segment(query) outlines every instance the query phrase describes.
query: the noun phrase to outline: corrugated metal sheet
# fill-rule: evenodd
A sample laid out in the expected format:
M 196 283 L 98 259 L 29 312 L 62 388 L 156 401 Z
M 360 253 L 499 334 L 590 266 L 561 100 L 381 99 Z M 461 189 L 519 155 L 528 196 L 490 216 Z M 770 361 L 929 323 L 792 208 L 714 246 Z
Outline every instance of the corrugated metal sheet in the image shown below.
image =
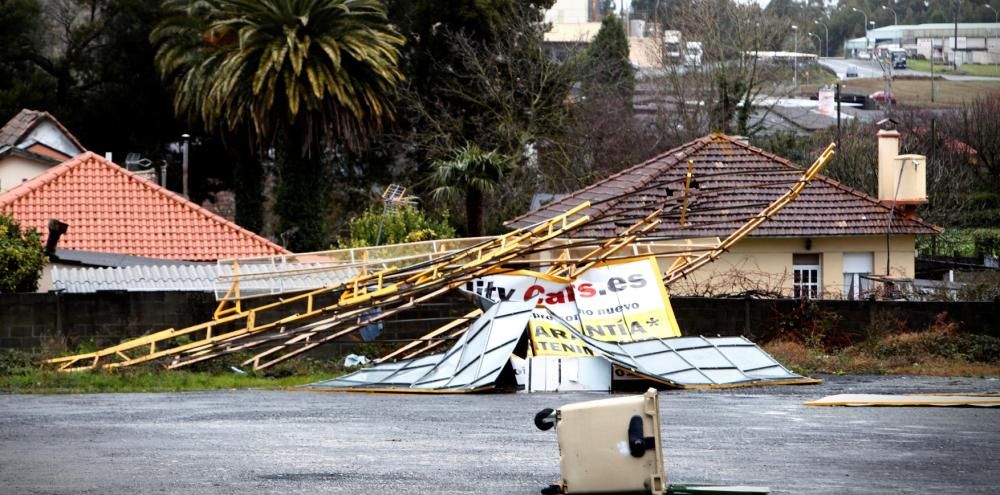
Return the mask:
M 656 338 L 637 342 L 605 342 L 590 337 L 580 332 L 546 308 L 539 308 L 549 312 L 552 318 L 593 350 L 596 355 L 604 357 L 616 365 L 636 373 L 678 388 L 689 388 L 741 386 L 768 383 L 815 383 L 815 380 L 791 372 L 754 343 L 743 337 L 681 337 L 661 339 Z
M 330 380 L 302 386 L 306 389 L 335 390 L 424 392 L 431 391 L 476 391 L 494 388 L 496 381 L 519 341 L 527 336 L 527 324 L 533 310 L 549 312 L 553 322 L 588 345 L 596 355 L 639 376 L 678 388 L 702 388 L 743 386 L 773 383 L 779 384 L 813 383 L 818 381 L 791 372 L 750 341 L 742 337 L 682 337 L 622 343 L 597 341 L 581 333 L 546 308 L 535 308 L 533 302 L 498 302 L 475 322 L 467 333 L 446 353 L 378 365 Z
M 55 265 L 52 270 L 53 289 L 73 293 L 91 293 L 101 291 L 197 291 L 212 292 L 216 291 L 220 268 L 215 264 L 191 264 L 187 265 L 155 265 L 106 268 L 71 268 Z M 356 268 L 332 268 L 321 270 L 310 270 L 321 265 L 302 264 L 301 268 L 309 272 L 301 275 L 279 275 L 263 277 L 250 277 L 240 282 L 241 292 L 245 295 L 280 292 L 321 288 L 351 279 L 359 273 Z M 251 276 L 255 267 L 249 266 L 241 269 L 243 273 Z
M 495 304 L 480 317 L 453 347 L 444 353 L 367 368 L 345 376 L 304 386 L 308 389 L 338 389 L 425 392 L 436 391 L 466 392 L 493 388 L 503 368 L 507 366 L 511 355 L 519 341 L 526 336 L 525 330 L 535 305 L 533 301 L 523 302 L 503 302 Z

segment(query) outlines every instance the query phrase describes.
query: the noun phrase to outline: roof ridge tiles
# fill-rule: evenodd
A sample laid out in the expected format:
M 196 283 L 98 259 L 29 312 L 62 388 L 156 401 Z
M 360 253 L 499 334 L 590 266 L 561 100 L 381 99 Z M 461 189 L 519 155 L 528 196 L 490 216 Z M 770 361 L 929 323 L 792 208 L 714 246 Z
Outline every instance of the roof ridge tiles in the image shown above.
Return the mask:
M 712 136 L 705 136 L 666 151 L 637 164 L 610 175 L 603 179 L 583 188 L 566 195 L 548 204 L 541 206 L 535 210 L 529 211 L 511 220 L 504 222 L 504 225 L 510 225 L 520 220 L 533 212 L 542 210 L 553 203 L 560 202 L 578 197 L 611 180 L 625 175 L 659 160 L 672 157 L 679 161 L 690 155 L 692 152 L 690 148 L 698 147 L 699 150 L 710 142 Z M 651 175 L 647 175 L 644 180 L 640 181 L 639 185 L 647 184 L 654 177 Z M 639 187 L 633 187 L 628 189 L 636 190 Z M 676 160 L 675 162 L 669 165 L 676 165 Z M 593 208 L 601 209 L 593 205 Z
M 562 210 L 574 199 L 589 198 L 600 206 L 590 210 L 599 216 L 608 215 L 612 217 L 637 209 L 655 209 L 665 196 L 661 191 L 649 191 L 643 188 L 658 184 L 648 176 L 654 174 L 663 185 L 684 176 L 677 164 L 691 156 L 695 160 L 698 181 L 709 188 L 692 200 L 715 212 L 713 224 L 743 223 L 740 219 L 759 210 L 758 203 L 768 204 L 788 188 L 773 183 L 778 176 L 795 181 L 805 169 L 789 160 L 748 144 L 735 137 L 714 133 L 674 148 L 507 222 L 508 226 L 521 227 Z M 839 221 L 856 214 L 862 218 L 847 228 L 830 228 L 829 235 L 885 235 L 885 221 L 874 219 L 889 213 L 890 209 L 872 197 L 820 175 L 812 186 L 802 191 L 800 202 L 792 205 L 754 233 L 754 237 L 785 236 L 796 224 L 809 235 L 826 235 L 815 225 L 817 218 L 831 211 L 839 212 Z M 918 218 L 907 218 L 897 214 L 893 221 L 892 234 L 924 234 L 940 232 L 940 228 L 929 224 Z M 685 237 L 669 225 L 663 223 L 653 235 L 669 237 Z M 587 235 L 608 234 L 612 229 L 605 222 L 589 231 L 586 227 L 580 234 Z M 639 178 L 636 172 L 651 168 L 654 164 L 655 171 Z M 724 235 L 723 229 L 712 235 Z M 702 231 L 711 233 L 712 226 Z
M 883 204 L 879 199 L 864 192 L 843 184 L 821 173 L 816 176 L 815 180 L 822 182 L 872 203 L 877 207 L 884 210 L 887 214 L 891 209 Z M 738 145 L 768 157 L 785 165 L 800 170 L 803 170 L 790 161 L 767 151 L 739 141 L 728 136 L 719 135 Z M 942 227 L 929 223 L 918 217 L 914 216 L 906 219 L 920 224 L 939 233 L 945 231 Z

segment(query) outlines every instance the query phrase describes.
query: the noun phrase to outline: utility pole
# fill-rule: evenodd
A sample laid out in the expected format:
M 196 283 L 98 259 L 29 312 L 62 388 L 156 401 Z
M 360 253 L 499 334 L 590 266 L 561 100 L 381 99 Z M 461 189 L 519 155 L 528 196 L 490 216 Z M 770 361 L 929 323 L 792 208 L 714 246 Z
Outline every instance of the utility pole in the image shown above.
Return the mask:
M 798 25 L 791 25 L 794 35 L 794 43 L 793 66 L 793 82 L 795 87 L 798 88 L 797 73 L 797 60 L 798 56 L 797 39 Z
M 953 63 L 953 67 L 956 72 L 958 69 L 958 60 L 957 56 L 958 50 L 958 18 L 961 2 L 960 4 L 960 0 L 954 0 L 955 7 L 954 20 Z
M 934 77 L 935 79 L 934 68 L 934 53 L 933 38 L 931 42 L 931 47 L 929 59 L 930 62 L 931 76 L 930 80 L 931 84 L 931 102 L 935 102 L 935 84 Z

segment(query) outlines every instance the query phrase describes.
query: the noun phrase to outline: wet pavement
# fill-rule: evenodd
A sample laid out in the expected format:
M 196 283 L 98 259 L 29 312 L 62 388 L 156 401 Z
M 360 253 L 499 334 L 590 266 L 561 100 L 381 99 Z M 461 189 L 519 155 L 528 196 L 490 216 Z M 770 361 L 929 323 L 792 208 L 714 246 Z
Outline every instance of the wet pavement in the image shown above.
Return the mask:
M 218 391 L 197 393 L 18 396 L 0 396 L 0 493 L 18 494 L 247 493 L 315 494 L 330 493 L 371 494 L 421 493 L 534 494 L 558 477 L 556 434 L 535 430 L 532 420 L 538 409 L 602 397 L 606 394 L 530 394 L 459 396 L 413 396 L 271 391 Z M 1000 482 L 1000 408 L 820 408 L 801 405 L 805 401 L 840 393 L 1000 393 L 1000 380 L 909 377 L 826 377 L 823 385 L 704 391 L 668 391 L 661 395 L 666 471 L 670 483 L 737 483 L 769 486 L 775 494 L 998 493 Z

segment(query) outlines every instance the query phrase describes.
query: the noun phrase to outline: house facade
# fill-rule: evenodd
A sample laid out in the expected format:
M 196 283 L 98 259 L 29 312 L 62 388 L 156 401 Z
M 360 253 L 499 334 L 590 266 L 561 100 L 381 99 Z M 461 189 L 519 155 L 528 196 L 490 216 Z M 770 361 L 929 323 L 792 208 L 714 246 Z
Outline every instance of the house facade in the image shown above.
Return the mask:
M 916 236 L 939 234 L 942 230 L 915 217 L 914 206 L 924 200 L 914 164 L 918 157 L 898 155 L 898 132 L 885 130 L 880 136 L 879 168 L 889 185 L 900 185 L 899 191 L 887 189 L 876 198 L 819 175 L 795 200 L 716 260 L 669 287 L 676 295 L 777 295 L 816 298 L 866 298 L 872 287 L 865 275 L 885 275 L 913 279 Z M 629 226 L 634 220 L 661 208 L 661 224 L 647 235 L 644 242 L 675 242 L 686 239 L 725 238 L 780 196 L 800 177 L 803 169 L 782 158 L 749 145 L 736 137 L 714 134 L 686 144 L 545 205 L 507 223 L 511 227 L 524 227 L 589 200 L 593 204 L 585 213 L 604 220 L 575 234 L 579 237 L 603 238 Z M 661 257 L 661 268 L 666 271 L 677 256 Z M 684 185 L 691 170 L 689 186 Z
M 86 151 L 76 138 L 54 117 L 46 112 L 24 109 L 5 124 L 0 130 L 0 192 L 10 189 L 45 172 L 46 170 Z

